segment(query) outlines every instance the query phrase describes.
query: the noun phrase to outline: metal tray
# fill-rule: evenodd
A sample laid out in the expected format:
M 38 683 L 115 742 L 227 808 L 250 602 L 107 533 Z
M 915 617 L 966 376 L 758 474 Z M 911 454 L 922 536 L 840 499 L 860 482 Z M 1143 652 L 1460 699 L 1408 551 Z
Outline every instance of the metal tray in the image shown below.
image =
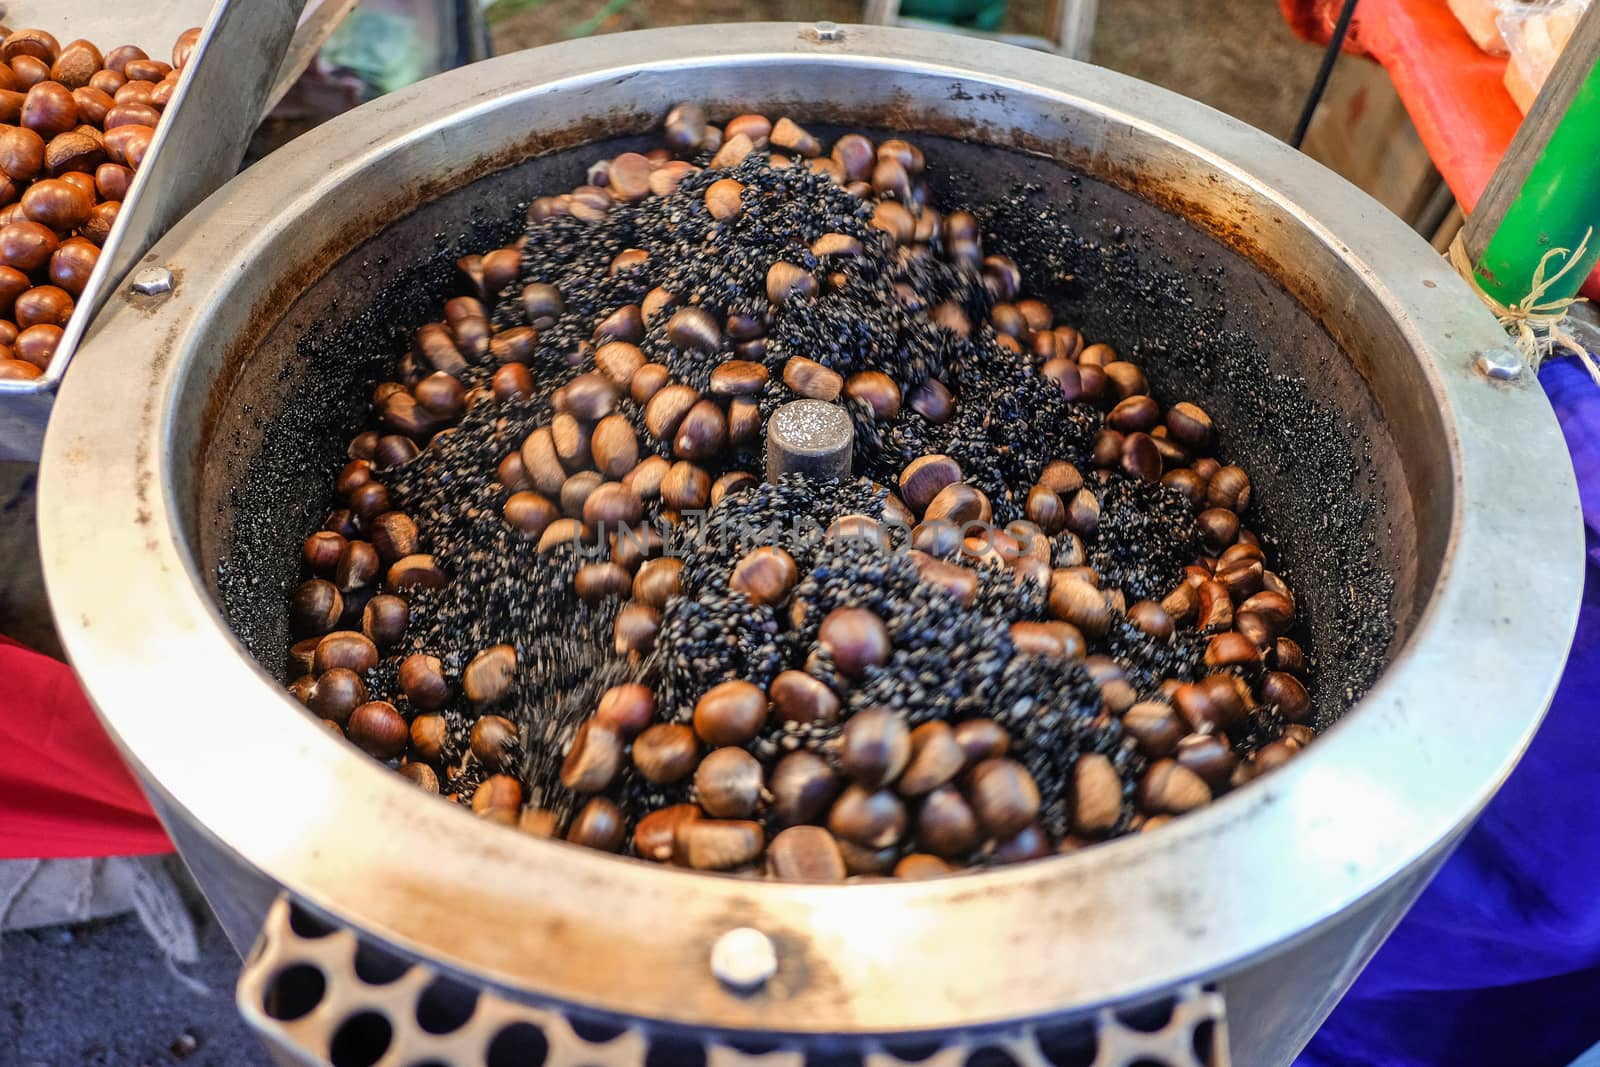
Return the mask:
M 156 134 L 146 164 L 140 168 L 89 281 L 79 299 L 51 364 L 43 376 L 30 381 L 0 380 L 0 460 L 37 460 L 49 414 L 61 381 L 92 319 L 116 286 L 135 282 L 127 278 L 153 243 L 179 219 L 235 174 L 270 94 L 306 0 L 172 0 L 140 6 L 106 3 L 102 0 L 31 0 L 4 5 L 3 21 L 13 29 L 35 27 L 49 31 L 63 43 L 83 37 L 105 50 L 124 44 L 138 45 L 155 58 L 167 58 L 176 38 L 186 29 L 200 24 L 205 28 Z M 158 271 L 138 283 L 155 292 L 168 283 Z

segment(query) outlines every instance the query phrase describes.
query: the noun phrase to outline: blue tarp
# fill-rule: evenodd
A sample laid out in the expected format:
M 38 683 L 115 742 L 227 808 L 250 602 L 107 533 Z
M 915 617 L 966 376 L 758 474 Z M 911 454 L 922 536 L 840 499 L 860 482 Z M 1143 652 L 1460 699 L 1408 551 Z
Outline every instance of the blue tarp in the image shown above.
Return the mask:
M 1586 526 L 1587 558 L 1583 607 L 1568 664 L 1547 718 L 1512 776 L 1298 1061 L 1302 1067 L 1561 1067 L 1600 1041 L 1600 388 L 1571 359 L 1548 362 L 1539 375 L 1561 422 L 1577 473 Z

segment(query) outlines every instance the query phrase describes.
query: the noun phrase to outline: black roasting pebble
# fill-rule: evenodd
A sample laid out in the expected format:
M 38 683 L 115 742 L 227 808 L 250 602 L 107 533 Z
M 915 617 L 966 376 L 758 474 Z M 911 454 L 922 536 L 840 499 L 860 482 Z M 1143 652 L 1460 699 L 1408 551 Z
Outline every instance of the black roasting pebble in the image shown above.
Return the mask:
M 559 784 L 559 776 L 562 763 L 579 725 L 593 714 L 602 694 L 611 687 L 636 680 L 639 671 L 620 659 L 602 655 L 598 644 L 594 661 L 583 670 L 570 674 L 567 686 L 523 725 L 525 736 L 518 776 L 528 786 L 528 804 L 553 810 L 563 827 L 577 808 L 579 798 Z M 622 804 L 620 792 L 612 797 Z
M 1201 545 L 1193 511 L 1176 492 L 1158 484 L 1144 482 L 1119 474 L 1113 474 L 1097 493 L 1101 508 L 1099 524 L 1094 535 L 1085 541 L 1088 563 L 1098 571 L 1106 588 L 1122 588 L 1131 603 L 1144 598 L 1159 601 L 1181 581 L 1184 566 L 1199 557 Z
M 1067 831 L 1071 818 L 1072 772 L 1078 756 L 1091 751 L 1109 755 L 1126 782 L 1136 779 L 1144 764 L 1122 736 L 1120 724 L 1116 719 L 1096 726 L 1100 693 L 1081 666 L 1069 665 L 1042 657 L 1016 656 L 1007 662 L 989 691 L 990 714 L 1009 730 L 1013 738 L 1012 753 L 1032 774 L 1044 799 L 1039 820 L 1051 837 L 1058 838 Z
M 1190 629 L 1179 629 L 1169 641 L 1152 637 L 1132 624 L 1126 616 L 1114 615 L 1103 642 L 1105 651 L 1123 665 L 1141 699 L 1154 698 L 1163 680 L 1191 681 L 1204 674 L 1203 660 L 1207 639 Z
M 776 483 L 763 482 L 749 490 L 729 497 L 708 511 L 685 551 L 680 581 L 686 595 L 697 598 L 725 588 L 733 567 L 749 550 L 766 545 L 780 546 L 792 555 L 801 571 L 810 570 L 823 547 L 823 539 L 829 525 L 841 515 L 858 514 L 881 518 L 887 490 L 857 479 L 842 482 L 814 480 L 791 474 Z
M 970 718 L 993 717 L 1014 736 L 1013 751 L 1031 771 L 1048 801 L 1040 815 L 1046 830 L 1058 838 L 1070 823 L 1071 769 L 1078 755 L 1091 751 L 1110 755 L 1127 781 L 1133 781 L 1143 766 L 1124 742 L 1118 722 L 1099 722 L 1100 692 L 1080 665 L 1017 654 L 1005 628 L 1010 620 L 1040 617 L 1043 596 L 1016 589 L 1007 573 L 986 569 L 977 603 L 965 608 L 945 593 L 920 583 L 907 556 L 881 553 L 868 542 L 858 540 L 833 543 L 795 592 L 808 608 L 797 636 L 801 650 L 812 653 L 819 621 L 837 605 L 867 606 L 883 619 L 894 646 L 890 660 L 847 689 L 845 717 L 871 706 L 885 706 L 904 714 L 912 727 L 937 718 L 954 723 Z M 1144 636 L 1120 619 L 1101 650 L 1148 657 L 1135 673 L 1145 691 L 1154 690 L 1158 676 L 1190 677 L 1202 649 L 1193 643 L 1169 646 Z M 789 737 L 830 756 L 837 729 L 811 732 L 774 728 L 765 739 L 769 750 L 780 750 Z M 814 673 L 829 677 L 825 653 L 812 660 Z
M 944 591 L 921 582 L 908 555 L 882 552 L 868 541 L 853 539 L 830 543 L 795 590 L 795 598 L 806 606 L 805 617 L 795 636 L 801 657 L 814 651 L 821 621 L 836 607 L 855 606 L 870 609 L 884 621 L 894 649 L 887 664 L 868 669 L 866 677 L 847 689 L 846 715 L 876 704 L 903 712 L 912 727 L 933 719 L 954 721 L 992 714 L 995 681 L 1016 653 L 1005 628 L 1013 618 L 1038 618 L 1041 597 L 1014 587 L 1008 573 L 983 572 L 981 593 L 973 607 L 965 607 Z
M 659 718 L 689 722 L 696 702 L 710 688 L 724 681 L 744 680 L 765 688 L 784 665 L 778 622 L 771 607 L 752 604 L 742 592 L 708 590 L 694 598 L 679 596 L 666 602 L 651 664 Z

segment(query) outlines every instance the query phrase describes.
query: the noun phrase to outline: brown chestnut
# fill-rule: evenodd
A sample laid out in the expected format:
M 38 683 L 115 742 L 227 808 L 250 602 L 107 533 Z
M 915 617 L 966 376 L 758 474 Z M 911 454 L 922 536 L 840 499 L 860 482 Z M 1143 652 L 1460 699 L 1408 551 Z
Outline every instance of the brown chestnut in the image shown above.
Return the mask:
M 397 769 L 398 774 L 427 792 L 436 795 L 439 791 L 439 779 L 436 771 L 427 763 L 411 761 L 405 761 Z
M 38 367 L 42 370 L 48 367 L 60 342 L 63 332 L 62 328 L 55 324 L 38 324 L 21 331 L 15 339 L 13 351 L 16 358 Z
M 170 58 L 172 67 L 181 71 L 188 63 L 199 41 L 202 31 L 202 27 L 193 27 L 184 31 L 175 41 Z
M 836 608 L 823 620 L 818 633 L 818 643 L 829 652 L 837 669 L 848 678 L 861 678 L 870 667 L 879 666 L 888 660 L 891 649 L 889 633 L 881 619 L 865 608 Z
M 0 131 L 0 170 L 15 182 L 28 181 L 37 176 L 44 167 L 45 155 L 45 140 L 36 131 L 20 126 L 11 126 Z
M 80 229 L 80 235 L 98 246 L 103 245 L 115 224 L 120 211 L 121 201 L 106 201 L 95 206 L 88 221 Z
M 852 780 L 869 789 L 877 789 L 894 781 L 906 767 L 911 755 L 911 737 L 903 717 L 885 708 L 873 707 L 857 713 L 846 722 L 841 738 L 839 756 L 841 768 Z
M 522 804 L 523 790 L 520 781 L 508 775 L 496 774 L 485 779 L 472 796 L 471 805 L 475 814 L 492 816 L 496 812 L 504 812 L 511 816 L 510 822 L 514 822 L 516 809 Z
M 54 62 L 61 50 L 58 40 L 51 34 L 45 30 L 33 28 L 23 28 L 11 32 L 0 45 L 0 54 L 7 62 L 11 62 L 20 56 L 29 56 L 49 63 Z
M 70 319 L 74 306 L 73 296 L 55 285 L 41 285 L 33 288 L 17 297 L 13 309 L 13 317 L 19 327 L 25 330 L 36 325 L 46 324 L 64 327 Z
M 112 94 L 115 103 L 140 103 L 149 104 L 154 100 L 155 83 L 145 80 L 139 80 L 129 79 Z
M 65 233 L 75 230 L 87 221 L 94 206 L 94 197 L 75 185 L 57 178 L 37 180 L 23 192 L 20 203 L 24 214 L 30 220 L 47 226 L 58 233 Z
M 669 784 L 680 781 L 693 771 L 699 759 L 699 746 L 693 730 L 681 723 L 658 723 L 647 728 L 634 740 L 631 752 L 633 761 L 642 777 L 653 784 Z
M 745 594 L 753 603 L 776 605 L 783 601 L 798 580 L 798 569 L 793 557 L 784 549 L 774 546 L 761 546 L 750 552 L 735 565 L 729 583 L 731 589 Z
M 450 701 L 451 688 L 444 675 L 441 661 L 436 657 L 422 653 L 415 653 L 402 660 L 397 677 L 399 685 L 412 705 L 426 711 L 433 711 L 443 707 Z
M 144 125 L 127 125 L 108 130 L 105 135 L 105 145 L 107 153 L 111 160 L 137 170 L 148 151 L 155 132 L 152 127 Z
M 22 107 L 20 119 L 21 125 L 36 132 L 40 137 L 46 140 L 73 129 L 79 125 L 78 107 L 71 91 L 59 83 L 52 81 L 45 81 L 32 86 L 28 91 Z
M 36 379 L 42 375 L 42 369 L 30 363 L 17 359 L 0 357 L 0 380 L 31 380 Z
M 10 61 L 12 71 L 17 81 L 19 89 L 25 91 L 35 85 L 49 80 L 50 72 L 50 63 L 30 55 L 20 55 Z
M 321 674 L 338 666 L 362 674 L 378 666 L 379 656 L 376 647 L 365 635 L 357 631 L 341 630 L 326 634 L 319 641 L 315 650 L 313 664 L 315 672 Z
M 404 719 L 393 705 L 383 701 L 372 701 L 353 708 L 345 727 L 347 738 L 371 755 L 385 760 L 398 756 L 404 749 L 409 740 L 409 729 Z
M 974 812 L 987 831 L 994 837 L 1009 837 L 1019 832 L 1036 818 L 1041 802 L 1039 790 L 1032 776 L 1021 764 L 1009 759 L 997 758 L 983 761 L 972 770 L 968 786 L 968 793 Z
M 86 184 L 73 182 L 92 198 L 97 191 L 94 180 L 87 174 L 105 161 L 105 152 L 103 143 L 100 139 L 79 129 L 59 134 L 49 140 L 45 150 L 45 169 L 51 176 L 83 175 L 87 180 Z
M 954 786 L 945 786 L 934 790 L 923 800 L 917 816 L 915 834 L 921 848 L 943 858 L 954 859 L 968 852 L 979 843 L 982 833 L 977 818 L 968 802 Z
M 708 690 L 696 703 L 693 714 L 694 732 L 706 743 L 717 746 L 741 745 L 755 737 L 766 720 L 768 705 L 766 693 L 749 682 L 733 680 L 721 683 Z
M 419 714 L 414 717 L 410 726 L 410 740 L 412 758 L 433 762 L 442 759 L 449 741 L 449 726 L 445 717 L 437 714 Z
M 637 683 L 627 683 L 608 690 L 601 696 L 594 718 L 595 722 L 625 739 L 634 738 L 650 725 L 654 712 L 654 695 L 648 687 Z
M 501 700 L 513 689 L 516 679 L 517 656 L 515 648 L 508 644 L 498 644 L 478 653 L 467 666 L 463 674 L 463 690 L 469 699 L 478 704 L 490 704 Z
M 166 62 L 148 58 L 142 59 L 131 59 L 123 68 L 124 75 L 131 81 L 143 80 L 155 83 L 159 82 L 172 72 L 172 66 Z
M 489 771 L 494 772 L 508 769 L 519 737 L 518 729 L 512 722 L 498 715 L 483 715 L 474 724 L 469 737 L 469 747 L 475 759 Z
M 126 77 L 118 71 L 109 69 L 101 69 L 91 76 L 88 86 L 106 94 L 108 97 L 112 97 L 127 81 Z
M 10 266 L 0 266 L 0 315 L 8 315 L 16 298 L 33 286 L 26 273 Z
M 377 594 L 370 599 L 363 610 L 362 623 L 362 632 L 381 649 L 390 649 L 402 639 L 409 620 L 409 606 L 406 600 L 392 594 Z
M 91 77 L 102 67 L 103 57 L 99 49 L 88 40 L 79 39 L 70 42 L 60 50 L 51 67 L 51 78 L 69 89 L 75 89 L 87 86 Z
M 150 104 L 132 102 L 116 104 L 106 113 L 101 124 L 106 131 L 123 126 L 144 126 L 153 127 L 160 121 L 160 112 Z
M 134 45 L 125 45 L 114 48 L 104 56 L 104 68 L 122 75 L 128 62 L 141 59 L 149 59 L 148 54 L 142 49 Z
M 314 636 L 328 633 L 337 623 L 343 611 L 343 601 L 339 590 L 331 582 L 321 579 L 312 579 L 297 587 L 290 600 L 289 617 L 290 625 L 294 632 Z
M 701 762 L 694 775 L 694 782 L 700 805 L 713 818 L 744 818 L 752 816 L 760 802 L 763 789 L 763 770 L 761 764 L 741 747 L 724 747 L 712 751 Z
M 307 706 L 318 715 L 344 726 L 354 709 L 367 701 L 367 690 L 359 675 L 349 668 L 336 667 L 321 673 L 307 695 Z

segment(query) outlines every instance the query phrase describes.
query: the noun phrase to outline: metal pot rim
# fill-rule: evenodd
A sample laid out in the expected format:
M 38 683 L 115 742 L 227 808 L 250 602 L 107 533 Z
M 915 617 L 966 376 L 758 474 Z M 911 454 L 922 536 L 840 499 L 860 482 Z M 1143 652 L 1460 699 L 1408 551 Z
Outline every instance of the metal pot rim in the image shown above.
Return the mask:
M 1493 794 L 1535 729 L 1559 676 L 1581 593 L 1582 536 L 1575 487 L 1558 427 L 1538 386 L 1491 383 L 1472 369 L 1473 354 L 1505 345 L 1492 319 L 1428 246 L 1365 195 L 1271 138 L 1194 102 L 1101 69 L 1005 46 L 913 31 L 850 27 L 826 41 L 804 26 L 746 24 L 626 33 L 497 58 L 396 93 L 327 124 L 248 170 L 187 217 L 145 259 L 177 277 L 169 295 L 118 294 L 95 325 L 63 388 L 46 443 L 39 504 L 42 551 L 58 628 L 91 697 L 140 777 L 219 844 L 318 910 L 455 970 L 528 995 L 692 1025 L 814 1032 L 888 1032 L 977 1025 L 1099 1004 L 1217 972 L 1312 931 L 1440 848 Z M 1305 757 L 1159 832 L 1020 867 L 934 882 L 824 886 L 769 884 L 660 868 L 515 834 L 428 799 L 300 715 L 227 630 L 193 565 L 179 488 L 193 459 L 179 413 L 198 410 L 238 331 L 262 293 L 246 284 L 285 234 L 341 195 L 365 210 L 375 162 L 443 143 L 470 163 L 478 150 L 461 144 L 491 116 L 589 94 L 625 98 L 640 73 L 718 70 L 752 66 L 771 78 L 860 69 L 994 95 L 1005 113 L 1097 116 L 1127 137 L 1160 137 L 1215 181 L 1282 215 L 1350 266 L 1347 281 L 1387 310 L 1430 381 L 1455 457 L 1454 529 L 1430 600 L 1384 677 Z M 706 966 L 715 936 L 740 924 L 758 927 L 777 943 L 779 971 L 761 994 L 741 998 L 719 987 Z M 975 140 L 1005 140 L 998 125 L 971 131 Z

